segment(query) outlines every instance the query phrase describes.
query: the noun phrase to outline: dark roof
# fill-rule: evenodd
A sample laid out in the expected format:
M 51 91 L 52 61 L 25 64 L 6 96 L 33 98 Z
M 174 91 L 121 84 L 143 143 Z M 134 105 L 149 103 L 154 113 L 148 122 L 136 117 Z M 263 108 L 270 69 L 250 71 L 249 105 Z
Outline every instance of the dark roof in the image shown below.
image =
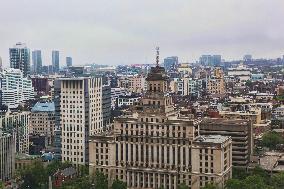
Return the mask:
M 156 66 L 157 67 L 152 67 L 151 70 L 146 79 L 148 81 L 154 81 L 163 80 L 167 80 L 168 78 L 165 71 L 164 67 Z

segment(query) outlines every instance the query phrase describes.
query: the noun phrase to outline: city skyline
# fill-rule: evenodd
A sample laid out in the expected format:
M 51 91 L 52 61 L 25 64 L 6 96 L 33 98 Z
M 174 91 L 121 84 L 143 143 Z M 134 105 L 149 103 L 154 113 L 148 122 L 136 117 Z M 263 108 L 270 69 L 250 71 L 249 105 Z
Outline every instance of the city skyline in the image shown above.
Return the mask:
M 3 67 L 9 66 L 9 50 L 16 42 L 24 42 L 31 51 L 37 49 L 42 50 L 43 65 L 51 65 L 51 51 L 56 49 L 60 51 L 60 62 L 62 67 L 66 56 L 71 56 L 78 66 L 88 63 L 106 64 L 110 65 L 127 64 L 152 63 L 154 59 L 152 49 L 158 45 L 163 49 L 161 57 L 178 56 L 182 62 L 190 62 L 197 61 L 202 54 L 220 54 L 225 60 L 242 59 L 245 54 L 252 54 L 254 58 L 274 58 L 281 57 L 284 53 L 284 28 L 279 22 L 279 18 L 284 16 L 282 9 L 284 2 L 280 0 L 264 1 L 255 0 L 249 1 L 224 0 L 212 1 L 181 1 L 177 2 L 165 1 L 149 1 L 137 2 L 125 1 L 121 2 L 113 1 L 106 2 L 94 1 L 87 1 L 81 2 L 69 1 L 67 10 L 65 3 L 52 0 L 47 2 L 29 1 L 33 6 L 28 7 L 25 2 L 5 2 L 0 8 L 0 23 L 4 26 L 0 32 L 0 40 L 2 44 L 0 48 L 0 55 L 3 60 Z M 10 13 L 17 10 L 17 17 Z

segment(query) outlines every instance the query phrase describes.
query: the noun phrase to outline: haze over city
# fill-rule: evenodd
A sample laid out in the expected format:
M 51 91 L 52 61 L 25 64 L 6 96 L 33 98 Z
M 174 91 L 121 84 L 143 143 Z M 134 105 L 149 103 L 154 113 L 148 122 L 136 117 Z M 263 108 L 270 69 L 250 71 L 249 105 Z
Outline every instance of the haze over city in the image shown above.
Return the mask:
M 36 0 L 6 1 L 2 0 L 0 8 L 0 22 L 1 26 L 0 33 L 0 55 L 6 68 L 9 64 L 9 48 L 17 42 L 24 42 L 31 50 L 38 49 L 42 50 L 43 58 L 43 65 L 51 64 L 51 51 L 55 49 L 60 51 L 61 63 L 66 56 L 72 55 L 75 65 L 80 65 L 88 63 L 107 64 L 111 65 L 126 64 L 153 63 L 154 57 L 153 48 L 158 45 L 162 48 L 161 57 L 176 55 L 184 62 L 194 62 L 203 54 L 221 54 L 225 60 L 242 59 L 243 54 L 252 54 L 254 58 L 274 58 L 281 57 L 284 51 L 284 26 L 281 22 L 284 17 L 284 0 L 203 0 L 182 0 L 178 1 L 162 0 L 150 1 L 152 0 L 136 1 L 127 0 L 121 1 L 114 0 L 104 1 L 90 0 L 78 1 L 74 0 L 62 1 L 55 0 L 43 1 Z

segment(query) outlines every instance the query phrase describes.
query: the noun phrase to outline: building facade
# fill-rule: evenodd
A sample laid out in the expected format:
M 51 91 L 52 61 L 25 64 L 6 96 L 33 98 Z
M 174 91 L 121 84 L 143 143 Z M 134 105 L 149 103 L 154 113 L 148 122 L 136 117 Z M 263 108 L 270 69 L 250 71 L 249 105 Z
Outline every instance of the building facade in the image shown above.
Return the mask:
M 59 51 L 53 50 L 52 53 L 52 63 L 53 73 L 58 73 L 59 71 Z
M 62 133 L 62 161 L 69 161 L 75 164 L 87 164 L 89 161 L 89 148 L 88 144 L 89 136 L 103 131 L 102 106 L 102 78 L 95 78 L 81 77 L 79 78 L 61 78 L 60 81 L 61 88 L 60 105 L 60 118 Z
M 34 134 L 35 135 L 39 135 L 46 136 L 48 141 L 48 145 L 52 144 L 54 139 L 55 121 L 55 107 L 53 102 L 37 102 L 34 106 L 31 111 L 30 122 L 30 133 Z
M 253 152 L 254 143 L 253 140 L 253 130 L 252 124 L 250 121 L 239 119 L 222 119 L 220 118 L 212 119 L 207 118 L 209 119 L 203 119 L 200 125 L 200 134 L 203 135 L 214 135 L 218 134 L 224 136 L 230 136 L 232 139 L 232 160 L 233 166 L 238 167 L 246 167 L 249 165 L 251 156 Z
M 66 65 L 67 67 L 71 67 L 73 65 L 72 61 L 72 57 L 66 57 Z
M 0 130 L 0 172 L 0 181 L 7 181 L 11 179 L 12 179 L 14 171 L 15 159 L 15 158 L 14 139 L 12 134 L 4 133 Z
M 16 43 L 16 45 L 12 48 L 9 49 L 10 59 L 10 67 L 15 69 L 19 69 L 23 72 L 23 76 L 26 77 L 30 74 L 30 50 L 27 48 L 26 44 L 22 43 L 18 42 L 20 43 Z
M 23 77 L 23 73 L 18 69 L 6 68 L 2 73 L 1 81 L 2 103 L 6 105 L 10 108 L 17 108 L 20 104 L 25 102 L 34 98 L 34 89 L 32 86 L 32 82 L 30 79 L 26 78 Z
M 0 131 L 2 128 L 2 131 L 8 133 L 12 135 L 14 135 L 15 141 L 14 139 L 15 145 L 15 152 L 20 153 L 28 154 L 29 152 L 29 130 L 30 112 L 24 111 L 22 112 L 7 112 L 0 115 Z
M 101 171 L 108 175 L 109 183 L 116 179 L 119 179 L 127 183 L 128 188 L 155 188 L 176 189 L 179 184 L 183 183 L 194 189 L 198 189 L 201 181 L 202 186 L 207 182 L 211 182 L 211 180 L 205 178 L 214 177 L 213 181 L 220 186 L 224 185 L 225 180 L 231 177 L 231 164 L 230 157 L 231 149 L 230 147 L 231 141 L 230 137 L 225 137 L 219 136 L 213 137 L 209 137 L 204 136 L 205 141 L 200 141 L 199 130 L 199 122 L 191 119 L 185 116 L 179 118 L 179 114 L 174 108 L 171 96 L 169 94 L 167 78 L 164 68 L 159 66 L 152 68 L 146 79 L 148 83 L 146 92 L 138 103 L 130 108 L 129 114 L 115 118 L 113 132 L 92 136 L 89 141 L 90 159 L 90 172 L 92 173 L 97 170 Z M 214 149 L 214 172 L 206 172 L 195 171 L 193 163 L 200 161 L 200 156 L 194 156 L 192 149 L 208 149 Z M 225 164 L 223 160 L 225 155 L 228 160 Z M 196 144 L 192 146 L 195 140 Z M 200 181 L 201 178 L 205 180 Z
M 103 123 L 104 131 L 108 125 L 109 125 L 111 120 L 110 121 L 111 117 L 111 89 L 110 85 L 103 85 L 102 88 L 102 115 Z
M 42 72 L 42 60 L 41 51 L 39 50 L 34 50 L 36 51 L 32 51 L 32 56 L 33 72 L 35 74 L 41 74 Z
M 225 92 L 225 85 L 224 74 L 221 68 L 215 68 L 211 74 L 207 81 L 207 87 L 206 85 L 207 91 L 208 93 L 213 94 L 224 94 Z

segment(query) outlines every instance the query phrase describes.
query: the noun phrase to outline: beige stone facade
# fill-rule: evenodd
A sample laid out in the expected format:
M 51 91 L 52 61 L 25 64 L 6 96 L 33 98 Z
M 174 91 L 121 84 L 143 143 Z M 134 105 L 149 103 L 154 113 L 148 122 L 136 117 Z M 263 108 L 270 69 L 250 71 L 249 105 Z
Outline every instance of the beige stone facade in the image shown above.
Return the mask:
M 111 184 L 114 179 L 119 179 L 127 183 L 128 188 L 138 189 L 145 188 L 156 188 L 163 187 L 166 189 L 176 189 L 179 184 L 184 183 L 192 188 L 197 189 L 200 184 L 195 184 L 197 178 L 199 182 L 201 176 L 213 177 L 219 185 L 223 186 L 226 179 L 230 178 L 231 164 L 229 153 L 231 153 L 230 143 L 231 138 L 218 136 L 217 142 L 203 143 L 199 139 L 199 122 L 186 117 L 178 117 L 178 113 L 175 109 L 171 97 L 168 92 L 168 87 L 167 77 L 163 68 L 157 66 L 151 70 L 146 80 L 148 80 L 147 91 L 141 100 L 134 106 L 130 109 L 132 113 L 114 119 L 114 129 L 108 133 L 92 136 L 89 141 L 90 159 L 90 172 L 92 173 L 98 170 L 106 173 Z M 196 158 L 193 154 L 192 149 L 193 141 L 197 141 L 193 148 L 210 148 L 214 149 L 214 173 L 201 173 L 193 172 L 193 163 L 200 161 L 199 156 L 193 161 L 192 158 Z M 224 166 L 224 157 L 226 156 L 228 160 Z M 203 180 L 202 185 L 207 181 Z M 212 181 L 208 178 L 207 182 Z
M 89 154 L 88 137 L 97 133 L 102 132 L 103 128 L 102 117 L 102 78 L 62 78 L 61 81 L 61 101 L 60 99 L 61 112 L 62 142 L 62 161 L 69 161 L 75 164 L 87 164 L 89 160 Z
M 208 93 L 213 94 L 224 94 L 225 92 L 225 85 L 224 74 L 221 68 L 215 68 L 211 74 L 208 80 L 207 81 L 207 89 Z

